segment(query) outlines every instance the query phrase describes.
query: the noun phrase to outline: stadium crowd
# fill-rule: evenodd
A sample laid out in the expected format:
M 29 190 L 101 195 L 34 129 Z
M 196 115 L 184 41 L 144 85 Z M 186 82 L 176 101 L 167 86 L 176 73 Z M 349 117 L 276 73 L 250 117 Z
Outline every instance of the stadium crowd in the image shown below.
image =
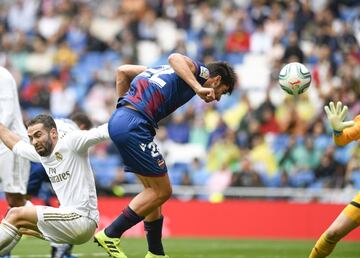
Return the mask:
M 79 0 L 6 0 L 0 2 L 0 64 L 10 70 L 18 82 L 21 104 L 26 120 L 42 112 L 49 112 L 55 117 L 68 117 L 76 111 L 85 111 L 96 124 L 107 122 L 117 101 L 114 83 L 116 67 L 124 63 L 155 65 L 165 63 L 168 55 L 173 52 L 179 52 L 206 63 L 215 60 L 224 60 L 234 65 L 239 77 L 239 82 L 232 95 L 224 97 L 221 103 L 206 104 L 196 97 L 161 124 L 157 132 L 157 142 L 168 163 L 170 177 L 174 185 L 204 185 L 211 192 L 222 192 L 227 186 L 269 187 L 342 188 L 349 185 L 360 190 L 360 148 L 357 143 L 341 148 L 335 146 L 332 140 L 332 133 L 326 122 L 323 106 L 331 100 L 335 102 L 340 100 L 349 107 L 350 114 L 349 119 L 360 113 L 360 4 L 355 0 L 301 0 L 279 1 L 253 0 L 206 1 L 196 0 L 111 0 L 101 1 Z M 91 161 L 94 168 L 99 189 L 109 191 L 116 185 L 136 182 L 132 174 L 123 172 L 121 163 L 111 142 L 93 148 Z M 305 64 L 312 73 L 312 85 L 297 101 L 281 90 L 277 83 L 277 76 L 282 66 L 289 62 L 300 62 Z

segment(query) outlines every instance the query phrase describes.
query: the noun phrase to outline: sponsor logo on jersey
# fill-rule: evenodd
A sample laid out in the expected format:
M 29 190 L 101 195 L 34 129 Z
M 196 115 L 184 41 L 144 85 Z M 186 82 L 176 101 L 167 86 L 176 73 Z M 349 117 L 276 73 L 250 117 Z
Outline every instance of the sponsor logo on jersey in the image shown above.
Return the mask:
M 71 177 L 70 171 L 66 171 L 66 172 L 53 176 L 49 176 L 49 179 L 51 183 L 57 183 L 67 180 Z
M 208 78 L 209 80 L 210 74 L 209 76 L 209 71 L 206 67 L 202 66 L 200 66 L 200 72 L 199 76 L 207 80 Z
M 62 154 L 58 152 L 55 152 L 55 157 L 57 161 L 61 161 L 63 158 Z

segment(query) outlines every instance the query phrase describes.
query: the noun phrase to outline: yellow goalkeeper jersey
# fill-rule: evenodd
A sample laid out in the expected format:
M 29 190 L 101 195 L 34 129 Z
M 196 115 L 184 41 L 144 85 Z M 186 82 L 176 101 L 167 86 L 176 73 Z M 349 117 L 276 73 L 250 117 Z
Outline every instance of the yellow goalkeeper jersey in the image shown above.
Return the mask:
M 354 126 L 347 128 L 343 130 L 342 134 L 338 135 L 334 135 L 334 140 L 336 144 L 337 145 L 342 146 L 347 144 L 352 141 L 360 140 L 360 115 L 357 115 L 354 120 L 355 124 Z

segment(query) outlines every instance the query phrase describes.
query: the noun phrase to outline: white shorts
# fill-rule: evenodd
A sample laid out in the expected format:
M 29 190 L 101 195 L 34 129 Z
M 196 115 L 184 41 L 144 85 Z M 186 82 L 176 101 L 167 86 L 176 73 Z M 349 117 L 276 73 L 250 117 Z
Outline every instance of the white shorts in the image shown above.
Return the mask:
M 27 186 L 29 177 L 30 165 L 30 161 L 16 155 L 14 155 L 10 150 L 0 153 L 0 190 L 4 192 L 13 193 L 17 193 L 26 194 Z
M 59 243 L 78 244 L 82 244 L 86 242 L 91 239 L 95 232 L 97 225 L 95 221 L 87 217 L 82 216 L 71 210 L 62 208 L 57 208 L 46 206 L 36 206 L 38 220 L 37 225 L 45 240 L 52 242 Z

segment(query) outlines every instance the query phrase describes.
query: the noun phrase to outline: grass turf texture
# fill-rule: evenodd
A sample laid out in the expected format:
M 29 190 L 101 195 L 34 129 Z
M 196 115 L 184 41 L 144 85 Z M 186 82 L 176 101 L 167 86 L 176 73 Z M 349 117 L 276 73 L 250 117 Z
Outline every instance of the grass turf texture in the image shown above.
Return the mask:
M 304 258 L 308 257 L 310 251 L 315 241 L 271 240 L 264 240 L 204 239 L 176 238 L 164 239 L 164 243 L 168 255 L 172 258 Z M 41 258 L 50 257 L 50 248 L 48 243 L 44 241 L 32 238 L 24 238 L 16 247 L 12 253 L 12 258 L 24 258 L 37 257 Z M 143 258 L 147 250 L 147 245 L 145 239 L 129 238 L 125 238 L 122 242 L 124 250 L 129 258 Z M 333 253 L 329 258 L 359 258 L 360 252 L 360 242 L 344 242 L 339 243 Z M 108 257 L 102 249 L 92 242 L 86 244 L 74 247 L 73 253 L 80 258 L 93 257 Z

